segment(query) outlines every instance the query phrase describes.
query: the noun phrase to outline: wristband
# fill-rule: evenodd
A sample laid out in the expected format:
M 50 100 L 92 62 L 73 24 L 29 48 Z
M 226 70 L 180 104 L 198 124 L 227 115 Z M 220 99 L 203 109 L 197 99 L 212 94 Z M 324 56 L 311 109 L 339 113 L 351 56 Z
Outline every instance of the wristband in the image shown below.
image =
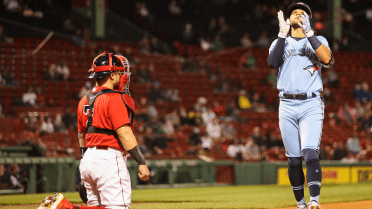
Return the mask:
M 137 144 L 135 147 L 128 151 L 128 152 L 139 165 L 146 165 L 145 159 L 144 158 Z
M 319 48 L 322 44 L 316 37 L 315 35 L 308 37 L 308 39 L 314 51 Z
M 87 148 L 85 147 L 80 147 L 81 156 L 82 158 L 87 150 Z

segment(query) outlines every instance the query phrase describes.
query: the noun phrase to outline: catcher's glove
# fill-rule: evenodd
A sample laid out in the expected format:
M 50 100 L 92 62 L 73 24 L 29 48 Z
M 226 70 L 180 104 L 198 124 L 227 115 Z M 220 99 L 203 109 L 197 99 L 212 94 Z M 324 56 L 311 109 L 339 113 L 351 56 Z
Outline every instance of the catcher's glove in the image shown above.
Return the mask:
M 79 188 L 79 192 L 80 198 L 81 198 L 83 202 L 87 204 L 88 201 L 87 196 L 87 191 L 83 182 L 84 181 L 80 181 Z

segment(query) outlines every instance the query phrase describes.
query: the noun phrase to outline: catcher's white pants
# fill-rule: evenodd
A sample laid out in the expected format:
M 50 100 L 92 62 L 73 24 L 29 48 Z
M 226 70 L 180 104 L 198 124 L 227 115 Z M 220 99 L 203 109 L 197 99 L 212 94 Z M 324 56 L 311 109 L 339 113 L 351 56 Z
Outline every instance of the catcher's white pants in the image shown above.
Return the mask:
M 112 149 L 104 150 L 93 148 L 88 148 L 88 149 L 80 163 L 80 171 L 82 180 L 87 190 L 88 206 L 96 206 L 100 205 L 112 209 L 126 209 L 130 208 L 131 202 L 131 186 L 130 175 L 126 165 L 127 156 L 123 156 L 123 153 L 117 150 Z

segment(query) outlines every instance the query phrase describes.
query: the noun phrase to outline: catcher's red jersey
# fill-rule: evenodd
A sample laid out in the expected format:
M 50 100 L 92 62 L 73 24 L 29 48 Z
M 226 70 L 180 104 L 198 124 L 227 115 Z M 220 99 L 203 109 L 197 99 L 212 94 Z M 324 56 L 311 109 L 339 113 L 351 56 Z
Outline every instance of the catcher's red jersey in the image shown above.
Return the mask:
M 130 123 L 128 115 L 127 108 L 122 99 L 121 94 L 113 93 L 107 93 L 97 97 L 94 104 L 93 119 L 92 125 L 97 128 L 114 130 L 115 131 L 122 126 Z M 97 133 L 88 133 L 85 138 L 86 147 L 101 146 L 106 146 L 121 150 L 125 150 L 122 146 L 118 138 L 113 135 L 109 135 Z M 78 132 L 83 133 L 87 133 L 87 127 L 88 115 L 90 110 L 88 110 L 89 106 L 86 96 L 84 96 L 80 101 L 78 107 Z M 95 93 L 107 87 L 95 87 L 91 92 Z

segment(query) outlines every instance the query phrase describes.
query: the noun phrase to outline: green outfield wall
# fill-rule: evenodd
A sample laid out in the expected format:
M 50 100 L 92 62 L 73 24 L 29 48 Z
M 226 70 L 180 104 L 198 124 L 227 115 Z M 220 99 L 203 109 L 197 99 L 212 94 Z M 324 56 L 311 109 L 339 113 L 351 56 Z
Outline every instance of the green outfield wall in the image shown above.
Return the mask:
M 131 175 L 132 183 L 132 188 L 165 187 L 194 186 L 212 186 L 221 184 L 246 185 L 276 184 L 285 185 L 289 185 L 286 162 L 260 162 L 250 163 L 248 162 L 240 163 L 229 161 L 219 161 L 207 162 L 197 159 L 166 159 L 160 160 L 146 160 L 152 174 L 150 185 L 140 181 L 137 176 L 138 166 L 136 162 L 128 159 L 127 166 Z M 9 164 L 16 163 L 22 165 L 27 165 L 29 171 L 27 193 L 36 193 L 36 188 L 39 184 L 43 184 L 44 192 L 58 192 L 75 191 L 76 179 L 78 175 L 78 167 L 80 161 L 73 158 L 53 158 L 31 157 L 0 157 L 0 164 Z M 323 183 L 345 183 L 372 182 L 372 163 L 364 163 L 346 164 L 338 162 L 329 161 L 327 162 L 321 162 L 323 175 Z M 43 178 L 37 180 L 37 168 L 41 171 Z M 304 164 L 304 170 L 306 170 L 306 164 Z

